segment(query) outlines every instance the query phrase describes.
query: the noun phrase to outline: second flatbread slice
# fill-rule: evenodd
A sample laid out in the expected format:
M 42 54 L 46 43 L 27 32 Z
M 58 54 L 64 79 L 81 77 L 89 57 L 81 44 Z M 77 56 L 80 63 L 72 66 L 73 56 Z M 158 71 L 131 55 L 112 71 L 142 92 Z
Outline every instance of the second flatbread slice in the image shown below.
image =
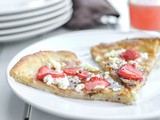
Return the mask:
M 91 53 L 96 62 L 98 62 L 102 67 L 105 71 L 109 71 L 112 78 L 131 90 L 137 91 L 145 84 L 149 74 L 154 66 L 156 62 L 160 45 L 160 39 L 158 38 L 135 38 L 133 39 L 129 39 L 123 40 L 113 43 L 108 43 L 96 45 L 91 48 Z M 122 77 L 117 73 L 119 68 L 123 65 L 126 64 L 134 64 L 132 63 L 138 64 L 137 69 L 142 72 L 143 76 L 143 80 L 137 80 L 127 79 Z M 132 60 L 126 61 L 120 58 L 119 54 L 120 55 L 121 53 L 129 49 L 133 49 L 141 54 L 141 57 L 135 60 Z

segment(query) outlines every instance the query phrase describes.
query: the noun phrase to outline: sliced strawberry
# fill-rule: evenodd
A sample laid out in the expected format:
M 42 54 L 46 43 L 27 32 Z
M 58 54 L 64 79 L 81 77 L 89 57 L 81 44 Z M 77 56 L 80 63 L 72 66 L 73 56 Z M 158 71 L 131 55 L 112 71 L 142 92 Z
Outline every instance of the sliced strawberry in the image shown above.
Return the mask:
M 59 73 L 56 71 L 51 69 L 47 66 L 43 66 L 39 68 L 37 76 L 37 79 L 42 81 L 45 76 L 50 75 L 54 78 L 61 78 L 65 77 L 64 73 Z
M 126 78 L 124 79 L 134 80 L 138 80 L 142 81 L 143 79 L 143 75 L 141 71 L 137 69 L 132 65 L 128 64 L 126 64 L 122 66 L 118 69 L 117 74 L 121 77 Z
M 82 70 L 79 68 L 65 68 L 64 70 L 64 74 L 65 73 L 70 76 L 76 76 L 76 75 L 81 79 L 86 79 L 88 77 L 89 73 L 90 72 Z
M 37 78 L 39 80 L 43 80 L 43 78 L 47 75 L 49 75 L 51 71 L 49 67 L 47 66 L 44 66 L 40 67 L 38 71 Z
M 90 81 L 86 83 L 85 84 L 85 89 L 90 91 L 91 90 L 95 88 L 97 86 L 109 86 L 110 84 L 106 79 L 97 77 L 96 76 L 91 78 L 90 77 Z
M 65 74 L 63 73 L 58 73 L 57 71 L 53 71 L 49 74 L 54 78 L 64 78 L 65 76 Z
M 138 51 L 137 51 L 133 49 L 127 49 L 126 51 L 121 53 L 119 56 L 123 59 L 127 61 L 132 60 L 134 60 L 142 56 L 141 55 Z
M 78 74 L 81 69 L 79 68 L 66 68 L 62 71 L 64 71 L 64 73 L 68 74 L 66 75 L 74 76 Z
M 78 77 L 81 79 L 85 79 L 89 76 L 89 72 L 88 71 L 84 71 L 82 70 L 78 73 Z
M 135 68 L 137 67 L 137 64 L 136 63 L 132 63 L 134 64 L 130 64 Z

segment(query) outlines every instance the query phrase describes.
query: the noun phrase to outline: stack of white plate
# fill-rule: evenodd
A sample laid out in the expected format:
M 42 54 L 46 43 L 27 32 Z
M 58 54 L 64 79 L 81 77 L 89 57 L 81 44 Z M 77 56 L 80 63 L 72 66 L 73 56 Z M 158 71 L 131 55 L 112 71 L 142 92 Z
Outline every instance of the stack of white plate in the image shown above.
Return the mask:
M 0 42 L 14 41 L 17 40 L 23 40 L 27 38 L 42 34 L 50 31 L 61 26 L 67 22 L 70 18 L 72 13 L 72 4 L 71 0 L 0 0 Z

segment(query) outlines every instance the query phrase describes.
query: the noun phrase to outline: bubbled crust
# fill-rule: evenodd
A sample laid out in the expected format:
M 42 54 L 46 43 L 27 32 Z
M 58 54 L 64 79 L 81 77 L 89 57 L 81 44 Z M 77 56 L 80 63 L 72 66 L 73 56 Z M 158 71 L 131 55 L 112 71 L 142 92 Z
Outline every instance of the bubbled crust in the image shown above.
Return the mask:
M 99 63 L 102 67 L 105 70 L 110 72 L 111 77 L 120 83 L 127 86 L 129 89 L 134 90 L 132 89 L 137 90 L 144 85 L 146 81 L 149 74 L 154 66 L 156 62 L 157 57 L 157 53 L 159 52 L 160 43 L 160 39 L 158 38 L 132 38 L 134 39 L 129 39 L 123 40 L 113 43 L 104 43 L 97 45 L 93 46 L 91 49 L 91 53 L 94 59 L 98 56 L 99 56 L 103 59 L 99 61 Z M 132 48 L 138 51 L 143 52 L 147 52 L 149 57 L 149 58 L 141 63 L 142 68 L 144 71 L 143 70 L 144 80 L 142 82 L 136 81 L 138 82 L 132 81 L 137 85 L 131 87 L 126 84 L 119 78 L 114 70 L 108 66 L 106 65 L 110 62 L 104 56 L 105 53 L 110 51 L 113 50 L 126 49 L 130 49 L 128 48 Z

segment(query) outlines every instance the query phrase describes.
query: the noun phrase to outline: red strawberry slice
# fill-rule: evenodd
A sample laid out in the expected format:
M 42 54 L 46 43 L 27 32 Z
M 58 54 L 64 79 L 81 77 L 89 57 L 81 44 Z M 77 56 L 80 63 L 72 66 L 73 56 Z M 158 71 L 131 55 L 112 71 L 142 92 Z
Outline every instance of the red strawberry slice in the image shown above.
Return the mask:
M 78 74 L 81 69 L 79 68 L 66 68 L 62 71 L 64 71 L 64 73 L 68 74 L 66 75 L 74 76 Z
M 65 76 L 65 74 L 63 73 L 58 73 L 58 72 L 53 70 L 50 74 L 53 78 L 64 78 Z
M 111 85 L 110 84 L 105 78 L 100 78 L 96 76 L 91 78 L 90 77 L 90 81 L 86 83 L 85 84 L 85 89 L 89 91 L 93 89 L 97 86 L 104 86 L 102 85 L 107 86 Z
M 135 68 L 137 67 L 137 64 L 136 63 L 132 63 L 134 64 L 130 64 Z
M 127 61 L 132 60 L 134 60 L 142 56 L 141 55 L 138 51 L 137 51 L 133 49 L 127 49 L 126 51 L 121 53 L 119 56 L 123 59 Z
M 81 79 L 85 79 L 89 76 L 89 72 L 81 69 L 79 68 L 66 68 L 64 69 L 64 73 L 65 73 L 70 76 L 76 76 L 76 75 Z
M 128 64 L 126 64 L 122 66 L 118 69 L 117 74 L 121 77 L 126 78 L 124 79 L 134 80 L 138 80 L 142 81 L 143 79 L 143 75 L 141 71 L 137 69 L 132 65 Z
M 78 77 L 81 79 L 85 79 L 89 76 L 89 72 L 87 71 L 82 71 L 84 70 L 81 71 L 78 73 Z
M 37 79 L 43 81 L 43 78 L 48 75 L 50 75 L 54 78 L 62 78 L 66 76 L 62 73 L 58 73 L 58 72 L 51 69 L 47 66 L 43 66 L 39 68 L 37 76 Z
M 38 71 L 37 78 L 39 80 L 43 80 L 43 78 L 47 75 L 49 75 L 51 71 L 49 67 L 47 66 L 44 66 L 40 67 Z

